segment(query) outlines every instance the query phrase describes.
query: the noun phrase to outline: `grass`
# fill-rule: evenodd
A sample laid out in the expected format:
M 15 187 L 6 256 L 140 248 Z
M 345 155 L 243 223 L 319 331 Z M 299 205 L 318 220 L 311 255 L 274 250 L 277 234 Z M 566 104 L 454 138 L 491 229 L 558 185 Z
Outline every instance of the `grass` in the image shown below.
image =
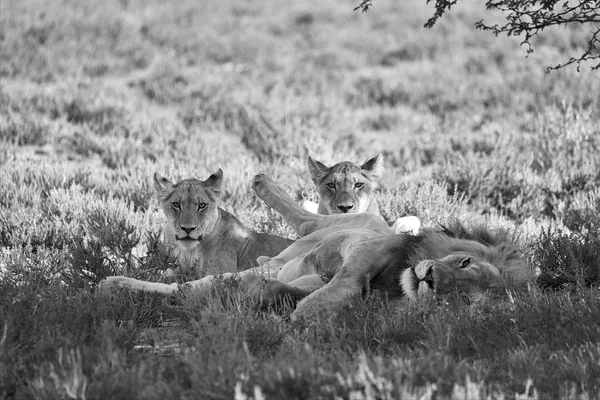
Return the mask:
M 474 30 L 474 21 L 494 19 L 475 1 L 461 2 L 432 31 L 420 28 L 433 10 L 423 1 L 381 3 L 366 14 L 353 13 L 343 1 L 311 1 L 283 6 L 267 0 L 190 2 L 84 1 L 62 3 L 1 0 L 0 28 L 0 396 L 15 399 L 191 398 L 499 399 L 595 398 L 600 395 L 600 324 L 600 227 L 597 216 L 600 211 L 600 82 L 592 72 L 567 69 L 546 74 L 545 67 L 562 60 L 582 45 L 582 30 L 576 27 L 550 33 L 527 58 L 517 38 L 496 38 Z M 210 299 L 198 298 L 191 293 L 170 300 L 122 291 L 106 298 L 94 294 L 96 284 L 106 275 L 125 274 L 151 280 L 162 280 L 162 271 L 177 264 L 169 248 L 160 241 L 162 216 L 150 185 L 153 171 L 173 179 L 204 178 L 221 166 L 225 172 L 223 207 L 253 229 L 293 237 L 293 231 L 256 199 L 249 187 L 253 174 L 265 170 L 297 199 L 317 199 L 305 163 L 307 152 L 327 164 L 345 160 L 360 162 L 382 152 L 387 167 L 377 192 L 384 217 L 390 222 L 403 215 L 418 215 L 427 227 L 459 220 L 509 231 L 539 275 L 527 290 L 512 290 L 507 300 L 468 305 L 446 302 L 416 305 L 390 302 L 375 292 L 347 306 L 348 310 L 327 321 L 290 322 L 289 309 L 261 310 L 240 296 L 233 282 L 224 282 Z

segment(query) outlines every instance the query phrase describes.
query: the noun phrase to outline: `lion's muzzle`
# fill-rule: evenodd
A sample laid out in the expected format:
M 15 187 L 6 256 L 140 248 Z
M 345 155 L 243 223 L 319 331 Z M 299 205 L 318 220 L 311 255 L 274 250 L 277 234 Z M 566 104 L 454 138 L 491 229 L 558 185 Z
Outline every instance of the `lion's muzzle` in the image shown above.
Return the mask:
M 404 292 L 411 298 L 415 299 L 417 296 L 430 295 L 435 292 L 435 280 L 433 272 L 433 268 L 435 264 L 435 260 L 425 260 L 415 266 L 404 271 L 401 277 L 401 282 Z
M 338 203 L 337 208 L 341 213 L 349 213 L 354 208 L 354 204 L 339 204 Z
M 414 267 L 414 271 L 415 275 L 419 282 L 423 282 L 427 284 L 432 290 L 434 286 L 433 269 L 435 263 L 433 260 L 426 260 L 421 262 Z
M 202 235 L 200 235 L 196 238 L 194 238 L 188 234 L 188 235 L 184 237 L 180 237 L 176 236 L 175 237 L 177 241 L 186 242 L 190 242 L 201 241 L 202 239 Z

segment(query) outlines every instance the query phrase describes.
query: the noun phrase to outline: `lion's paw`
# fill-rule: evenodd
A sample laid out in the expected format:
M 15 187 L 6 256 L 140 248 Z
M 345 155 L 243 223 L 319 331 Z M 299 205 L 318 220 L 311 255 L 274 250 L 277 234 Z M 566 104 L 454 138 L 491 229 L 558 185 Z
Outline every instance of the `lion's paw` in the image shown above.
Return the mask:
M 309 200 L 304 200 L 301 205 L 303 209 L 310 212 L 314 214 L 318 214 L 318 210 L 319 204 Z
M 421 222 L 418 217 L 414 216 L 407 216 L 398 218 L 396 222 L 391 226 L 395 234 L 403 233 L 413 235 L 415 236 L 419 234 L 421 227 Z
M 257 196 L 271 206 L 274 201 L 278 198 L 286 195 L 285 191 L 271 179 L 268 175 L 264 174 L 257 174 L 254 178 L 252 184 L 252 189 L 256 192 Z

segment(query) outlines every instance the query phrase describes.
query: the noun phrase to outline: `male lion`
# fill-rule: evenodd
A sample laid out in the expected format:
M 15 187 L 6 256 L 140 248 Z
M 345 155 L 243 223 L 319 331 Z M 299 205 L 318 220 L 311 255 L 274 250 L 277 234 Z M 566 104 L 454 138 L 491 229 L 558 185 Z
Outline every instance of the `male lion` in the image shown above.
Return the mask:
M 240 287 L 246 291 L 246 295 L 260 301 L 270 303 L 287 296 L 299 301 L 291 317 L 311 317 L 321 313 L 330 314 L 346 304 L 352 297 L 360 296 L 365 286 L 386 291 L 392 297 L 406 294 L 412 299 L 423 295 L 459 292 L 476 300 L 486 295 L 487 291 L 499 288 L 505 278 L 520 282 L 530 278 L 530 271 L 516 249 L 508 242 L 488 244 L 454 237 L 427 229 L 416 235 L 394 234 L 382 218 L 369 213 L 322 215 L 312 213 L 297 205 L 286 192 L 266 175 L 260 174 L 254 177 L 253 188 L 258 196 L 269 206 L 280 213 L 286 222 L 292 226 L 301 238 L 274 258 L 263 259 L 260 267 L 225 276 L 238 276 Z M 171 294 L 179 290 L 179 286 L 140 281 L 125 277 L 110 277 L 100 283 L 100 288 L 120 287 Z M 202 294 L 210 292 L 214 276 L 208 276 L 183 285 Z
M 176 253 L 180 262 L 191 264 L 197 278 L 210 274 L 239 271 L 259 266 L 256 260 L 260 256 L 273 256 L 278 254 L 294 241 L 269 234 L 255 232 L 245 226 L 235 217 L 219 207 L 222 195 L 222 169 L 218 170 L 204 181 L 193 179 L 186 179 L 174 184 L 158 174 L 154 174 L 154 186 L 167 221 L 164 227 L 165 240 L 176 245 Z
M 320 198 L 319 204 L 315 206 L 313 202 L 305 202 L 304 207 L 319 214 L 327 215 L 341 213 L 369 212 L 380 216 L 379 206 L 372 193 L 377 181 L 383 171 L 383 157 L 379 154 L 360 166 L 352 162 L 347 161 L 341 162 L 329 167 L 309 156 L 307 160 L 309 171 Z

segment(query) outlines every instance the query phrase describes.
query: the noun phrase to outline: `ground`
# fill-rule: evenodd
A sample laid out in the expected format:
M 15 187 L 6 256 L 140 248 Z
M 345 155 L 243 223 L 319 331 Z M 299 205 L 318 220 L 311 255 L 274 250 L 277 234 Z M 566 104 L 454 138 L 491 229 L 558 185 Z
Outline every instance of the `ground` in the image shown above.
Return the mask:
M 431 31 L 421 27 L 434 9 L 424 1 L 379 2 L 366 14 L 351 11 L 357 5 L 339 0 L 284 3 L 273 1 L 75 1 L 57 2 L 0 0 L 0 394 L 14 399 L 43 398 L 291 398 L 494 398 L 593 398 L 600 394 L 600 291 L 600 225 L 600 82 L 597 71 L 566 69 L 546 74 L 546 69 L 581 49 L 588 26 L 575 26 L 548 32 L 537 40 L 536 52 L 528 56 L 517 38 L 496 37 L 474 30 L 475 21 L 502 18 L 484 11 L 483 2 L 461 1 Z M 507 301 L 468 305 L 448 302 L 414 305 L 389 301 L 371 292 L 328 322 L 289 322 L 286 310 L 260 310 L 240 297 L 230 281 L 207 300 L 188 295 L 166 300 L 157 296 L 120 292 L 109 298 L 95 296 L 95 286 L 106 275 L 119 274 L 158 280 L 176 261 L 160 240 L 162 217 L 151 189 L 154 171 L 172 179 L 205 178 L 219 167 L 225 171 L 224 207 L 251 228 L 294 238 L 293 231 L 255 197 L 250 187 L 252 175 L 266 171 L 297 200 L 317 200 L 305 161 L 308 153 L 329 165 L 344 160 L 362 162 L 382 152 L 387 167 L 377 192 L 385 220 L 416 214 L 430 228 L 457 218 L 466 224 L 485 222 L 494 230 L 506 230 L 540 275 L 527 291 L 512 291 Z

